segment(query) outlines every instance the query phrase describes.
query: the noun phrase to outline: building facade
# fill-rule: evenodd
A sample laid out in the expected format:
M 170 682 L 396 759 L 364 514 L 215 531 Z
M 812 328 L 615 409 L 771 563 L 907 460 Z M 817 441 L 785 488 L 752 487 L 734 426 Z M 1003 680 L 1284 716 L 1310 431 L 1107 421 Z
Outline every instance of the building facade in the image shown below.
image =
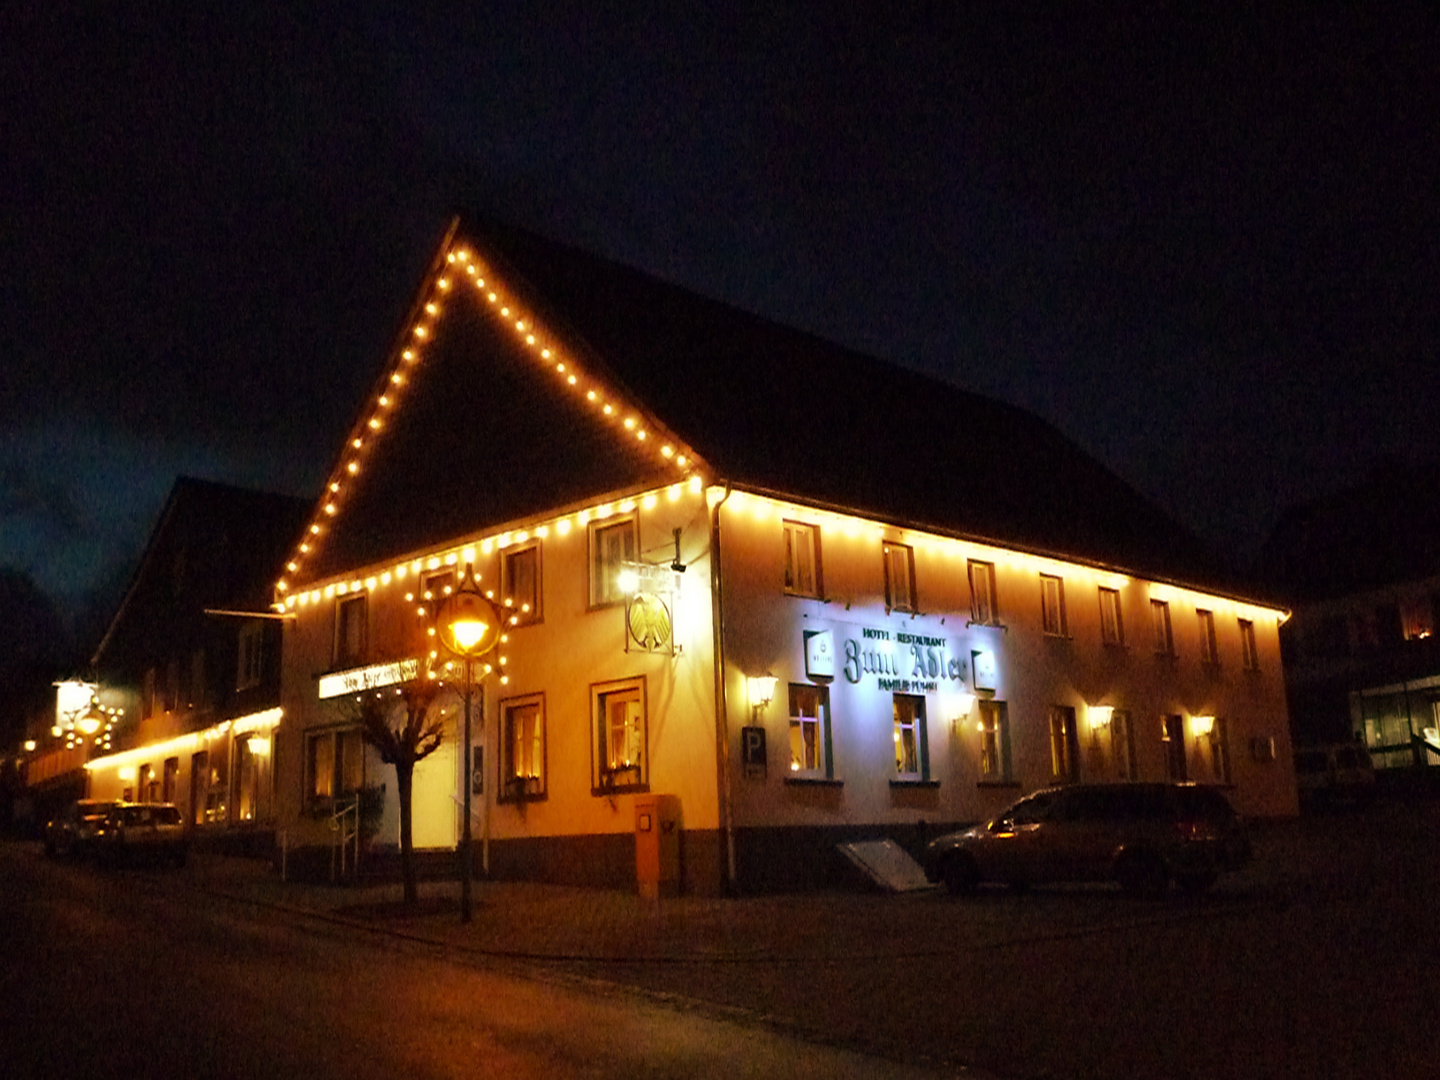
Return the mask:
M 835 843 L 887 835 L 912 845 L 934 830 L 981 819 L 1029 790 L 1081 779 L 1187 779 L 1224 786 L 1243 814 L 1285 816 L 1296 806 L 1277 633 L 1284 612 L 1220 584 L 1191 541 L 1134 493 L 1033 417 L 710 302 L 632 271 L 511 229 L 453 226 L 275 590 L 287 627 L 275 770 L 276 809 L 293 864 L 332 865 L 347 813 L 362 817 L 358 848 L 393 847 L 400 819 L 393 774 L 361 738 L 356 702 L 368 694 L 396 703 L 417 678 L 444 684 L 433 707 L 445 730 L 439 749 L 417 766 L 413 799 L 415 846 L 443 853 L 458 844 L 463 785 L 471 783 L 478 865 L 496 875 L 633 887 L 639 830 L 673 832 L 676 854 L 665 884 L 697 892 L 801 887 L 841 873 Z M 506 620 L 501 643 L 474 671 L 470 753 L 462 744 L 464 666 L 431 644 L 436 610 L 472 575 Z
M 279 562 L 309 508 L 305 501 L 183 477 L 172 490 L 130 586 L 91 661 L 95 701 L 107 714 L 108 723 L 82 751 L 89 797 L 176 803 L 192 828 L 266 830 L 273 824 L 274 804 L 270 737 L 279 720 L 282 618 L 267 610 L 266 595 Z

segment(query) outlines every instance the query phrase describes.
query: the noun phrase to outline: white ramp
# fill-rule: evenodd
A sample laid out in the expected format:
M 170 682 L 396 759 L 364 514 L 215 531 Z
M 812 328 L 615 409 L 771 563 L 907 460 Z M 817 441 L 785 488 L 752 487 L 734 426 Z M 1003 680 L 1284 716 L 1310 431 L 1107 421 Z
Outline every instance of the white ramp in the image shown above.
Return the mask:
M 920 865 L 892 839 L 845 843 L 838 845 L 840 851 L 856 866 L 882 888 L 896 892 L 909 892 L 933 888 Z

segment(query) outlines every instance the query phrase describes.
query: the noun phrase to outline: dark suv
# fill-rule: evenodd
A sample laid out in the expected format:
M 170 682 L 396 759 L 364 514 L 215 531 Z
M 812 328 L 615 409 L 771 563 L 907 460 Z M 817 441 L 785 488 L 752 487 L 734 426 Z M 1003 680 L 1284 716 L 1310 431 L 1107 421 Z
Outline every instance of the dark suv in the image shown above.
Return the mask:
M 47 823 L 44 836 L 44 849 L 46 854 L 52 856 L 79 856 L 87 854 L 93 849 L 97 832 L 118 804 L 113 801 L 84 799 L 70 804 Z
M 1221 872 L 1239 869 L 1251 859 L 1251 847 L 1243 823 L 1220 790 L 1191 784 L 1173 783 L 1074 784 L 1040 791 L 1015 803 L 989 823 L 939 837 L 928 845 L 923 862 L 928 876 L 957 894 L 972 891 L 980 882 L 999 882 L 1022 888 L 1032 883 L 1066 881 L 1116 881 L 1130 895 L 1153 897 L 1165 894 L 1172 880 L 1192 894 L 1208 890 Z

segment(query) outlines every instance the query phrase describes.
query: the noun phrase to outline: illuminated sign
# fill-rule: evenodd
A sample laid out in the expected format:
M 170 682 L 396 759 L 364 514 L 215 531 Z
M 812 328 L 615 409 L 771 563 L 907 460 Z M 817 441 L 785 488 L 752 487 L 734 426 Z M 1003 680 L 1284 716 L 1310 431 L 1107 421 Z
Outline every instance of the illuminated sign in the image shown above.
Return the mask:
M 865 627 L 860 630 L 860 639 L 847 639 L 844 643 L 844 674 L 849 683 L 856 684 L 866 675 L 876 675 L 878 689 L 905 692 L 922 692 L 938 690 L 941 680 L 964 681 L 967 666 L 963 658 L 953 654 L 946 639 L 935 636 Z
M 321 676 L 318 682 L 318 695 L 320 700 L 354 694 L 369 690 L 411 681 L 419 676 L 419 659 L 405 660 L 369 666 Z
M 805 665 L 807 678 L 833 678 L 835 674 L 835 652 L 833 634 L 829 629 L 821 631 L 808 631 L 804 632 L 805 648 Z
M 653 593 L 636 592 L 627 606 L 627 624 L 630 640 L 642 650 L 653 651 L 670 648 L 672 629 L 670 612 L 661 598 Z

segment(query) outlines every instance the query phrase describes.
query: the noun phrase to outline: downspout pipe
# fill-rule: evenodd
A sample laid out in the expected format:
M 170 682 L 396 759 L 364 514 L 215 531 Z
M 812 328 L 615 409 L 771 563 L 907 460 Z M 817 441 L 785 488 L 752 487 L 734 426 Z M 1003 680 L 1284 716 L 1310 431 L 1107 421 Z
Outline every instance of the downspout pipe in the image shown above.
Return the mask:
M 717 777 L 719 788 L 719 806 L 725 846 L 725 888 L 728 895 L 737 893 L 736 855 L 734 827 L 731 759 L 725 672 L 725 654 L 723 582 L 721 570 L 721 543 L 720 510 L 731 495 L 731 484 L 726 481 L 724 495 L 710 509 L 710 567 L 712 598 L 712 621 L 716 715 Z

